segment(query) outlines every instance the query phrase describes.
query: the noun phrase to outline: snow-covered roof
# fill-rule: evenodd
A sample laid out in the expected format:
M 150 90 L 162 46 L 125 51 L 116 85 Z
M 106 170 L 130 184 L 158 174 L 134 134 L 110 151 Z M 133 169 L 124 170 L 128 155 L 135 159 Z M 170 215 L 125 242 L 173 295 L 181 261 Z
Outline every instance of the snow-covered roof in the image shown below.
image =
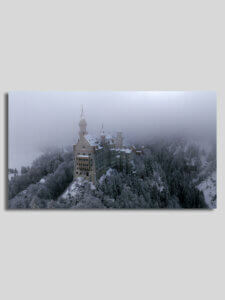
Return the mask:
M 106 137 L 106 139 L 112 139 L 113 137 L 109 134 L 107 134 Z
M 99 140 L 95 137 L 91 135 L 87 134 L 85 134 L 84 137 L 90 145 L 91 146 L 96 147 L 96 150 L 99 150 L 103 148 L 101 145 Z M 106 136 L 106 140 L 110 145 L 114 145 L 113 136 L 112 136 L 108 134 Z M 117 149 L 113 148 L 115 149 L 111 149 L 113 150 L 127 153 L 128 154 L 132 152 L 132 150 L 128 148 Z
M 95 137 L 88 134 L 87 134 L 85 135 L 84 136 L 86 140 L 87 140 L 90 145 L 91 146 L 96 147 L 96 150 L 99 150 L 104 148 L 100 145 L 100 141 Z
M 120 149 L 121 148 L 114 148 L 116 149 L 111 149 L 119 152 L 124 152 L 128 154 L 132 152 L 132 150 L 128 148 L 124 148 Z
M 114 145 L 113 139 L 114 141 L 114 137 L 112 135 L 108 134 L 105 136 L 107 142 L 112 145 L 113 143 Z
M 97 138 L 94 137 L 88 134 L 84 135 L 85 138 L 91 146 L 98 146 L 99 142 L 98 142 Z
M 127 148 L 120 150 L 122 151 L 129 154 L 130 152 L 131 154 L 132 150 Z

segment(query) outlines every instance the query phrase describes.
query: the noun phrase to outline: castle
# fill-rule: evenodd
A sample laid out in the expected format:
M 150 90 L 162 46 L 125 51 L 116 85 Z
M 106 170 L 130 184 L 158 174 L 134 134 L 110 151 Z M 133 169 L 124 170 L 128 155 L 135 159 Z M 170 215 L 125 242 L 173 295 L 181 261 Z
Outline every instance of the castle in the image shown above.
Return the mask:
M 79 135 L 78 139 L 77 144 L 74 145 L 74 179 L 75 181 L 78 177 L 82 177 L 87 180 L 93 182 L 91 183 L 96 184 L 98 179 L 106 172 L 108 168 L 113 168 L 118 167 L 125 168 L 129 163 L 132 150 L 128 148 L 123 145 L 123 139 L 122 132 L 117 132 L 116 138 L 105 134 L 104 130 L 102 125 L 101 133 L 99 138 L 96 138 L 88 134 L 87 129 L 87 123 L 84 116 L 83 107 L 82 110 L 79 125 Z

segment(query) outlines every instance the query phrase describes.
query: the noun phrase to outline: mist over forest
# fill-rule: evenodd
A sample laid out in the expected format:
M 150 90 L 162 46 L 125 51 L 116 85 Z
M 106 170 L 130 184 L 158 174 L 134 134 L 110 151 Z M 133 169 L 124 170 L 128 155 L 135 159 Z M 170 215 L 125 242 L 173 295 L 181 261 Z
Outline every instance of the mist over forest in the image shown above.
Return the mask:
M 99 135 L 103 123 L 106 132 L 111 133 L 118 131 L 122 131 L 126 141 L 131 144 L 140 143 L 147 143 L 154 138 L 166 138 L 174 136 L 184 137 L 204 142 L 215 142 L 216 138 L 216 94 L 213 92 L 202 92 L 198 91 L 192 92 L 138 92 L 134 91 L 124 92 L 43 92 L 19 91 L 9 93 L 9 167 L 20 169 L 22 165 L 30 165 L 33 160 L 48 148 L 72 145 L 76 143 L 78 136 L 78 124 L 80 117 L 81 107 L 83 104 L 87 125 L 87 129 L 90 134 Z

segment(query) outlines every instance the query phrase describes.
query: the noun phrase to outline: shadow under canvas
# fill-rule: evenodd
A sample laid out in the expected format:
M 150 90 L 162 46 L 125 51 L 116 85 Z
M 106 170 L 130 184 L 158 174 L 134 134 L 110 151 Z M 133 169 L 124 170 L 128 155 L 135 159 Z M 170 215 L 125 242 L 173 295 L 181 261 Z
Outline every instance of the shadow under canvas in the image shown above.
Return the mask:
M 4 194 L 5 200 L 4 205 L 5 209 L 8 209 L 8 151 L 9 147 L 8 142 L 8 136 L 9 132 L 8 129 L 9 113 L 8 108 L 9 104 L 8 99 L 9 97 L 7 92 L 6 94 L 5 92 L 3 101 L 4 103 L 4 129 L 5 127 L 4 134 L 4 175 L 5 173 L 4 180 Z

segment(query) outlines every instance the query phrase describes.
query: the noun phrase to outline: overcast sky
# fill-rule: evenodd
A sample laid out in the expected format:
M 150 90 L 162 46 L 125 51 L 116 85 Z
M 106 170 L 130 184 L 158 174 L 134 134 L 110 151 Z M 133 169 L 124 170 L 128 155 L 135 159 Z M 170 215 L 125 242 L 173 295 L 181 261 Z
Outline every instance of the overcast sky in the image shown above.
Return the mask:
M 103 92 L 9 92 L 9 166 L 14 167 L 19 167 L 23 164 L 28 163 L 46 146 L 55 146 L 70 145 L 74 144 L 77 139 L 79 129 L 78 124 L 82 105 L 83 105 L 86 119 L 88 125 L 87 130 L 90 134 L 99 134 L 103 122 L 105 131 L 113 133 L 119 130 L 123 131 L 125 136 L 129 138 L 148 139 L 156 136 L 175 135 L 175 134 L 191 136 L 198 139 L 215 137 L 216 133 L 216 94 L 213 92 L 111 92 L 105 91 Z

